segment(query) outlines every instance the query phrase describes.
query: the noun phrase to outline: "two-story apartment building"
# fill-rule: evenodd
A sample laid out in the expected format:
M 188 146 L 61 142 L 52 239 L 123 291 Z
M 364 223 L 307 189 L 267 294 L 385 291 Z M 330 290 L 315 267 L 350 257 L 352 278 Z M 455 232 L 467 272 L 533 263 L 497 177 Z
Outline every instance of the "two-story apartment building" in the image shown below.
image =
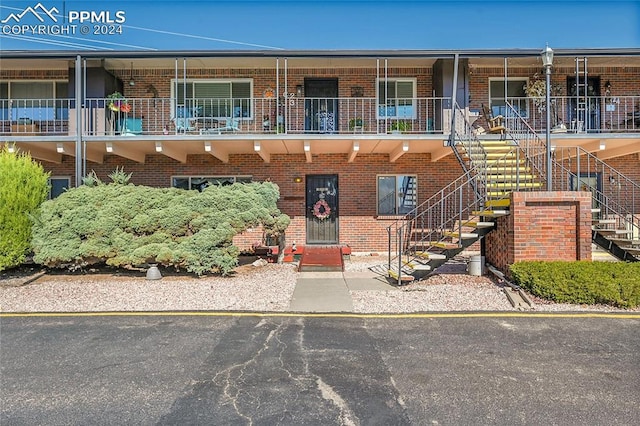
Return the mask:
M 619 174 L 632 183 L 640 184 L 640 49 L 560 49 L 555 52 L 551 74 L 549 122 L 545 99 L 539 91 L 546 77 L 539 50 L 422 51 L 243 51 L 147 52 L 0 52 L 0 140 L 14 149 L 28 151 L 51 172 L 52 196 L 81 183 L 82 176 L 94 171 L 102 180 L 118 166 L 131 173 L 133 184 L 200 190 L 207 185 L 269 180 L 278 184 L 281 192 L 280 209 L 292 218 L 286 239 L 301 244 L 347 244 L 357 251 L 382 251 L 388 249 L 388 226 L 470 170 L 459 147 L 467 138 L 523 142 L 523 128 L 568 165 L 585 158 L 598 160 L 585 176 L 582 163 L 577 174 L 596 192 L 621 191 Z M 503 115 L 502 132 L 492 133 L 491 119 Z M 632 199 L 628 208 L 638 215 L 640 199 Z M 578 147 L 588 156 L 573 154 L 564 147 Z M 532 171 L 545 183 L 544 166 Z M 247 236 L 245 244 L 261 239 L 258 234 Z M 553 190 L 573 189 L 556 187 L 565 180 L 556 178 Z M 567 182 L 574 190 L 581 182 Z

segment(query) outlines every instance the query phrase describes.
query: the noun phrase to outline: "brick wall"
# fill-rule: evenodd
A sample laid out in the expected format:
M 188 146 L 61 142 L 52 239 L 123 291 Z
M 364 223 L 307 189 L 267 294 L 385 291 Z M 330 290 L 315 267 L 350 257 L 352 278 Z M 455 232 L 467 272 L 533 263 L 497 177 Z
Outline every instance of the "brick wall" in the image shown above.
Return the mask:
M 313 155 L 313 163 L 307 163 L 304 155 L 271 155 L 271 163 L 266 163 L 256 154 L 230 155 L 229 163 L 224 163 L 210 155 L 189 155 L 185 164 L 160 155 L 147 155 L 144 165 L 112 155 L 107 155 L 103 164 L 88 163 L 88 171 L 95 171 L 98 177 L 107 183 L 111 180 L 107 176 L 119 166 L 132 175 L 131 183 L 156 187 L 171 186 L 171 176 L 210 176 L 251 175 L 254 181 L 270 181 L 279 185 L 281 198 L 278 205 L 282 212 L 290 216 L 292 220 L 287 232 L 287 241 L 304 244 L 306 240 L 306 209 L 304 176 L 316 174 L 337 174 L 339 182 L 339 243 L 350 245 L 354 251 L 387 251 L 387 229 L 393 218 L 376 217 L 377 176 L 381 174 L 417 174 L 418 203 L 423 201 L 459 176 L 463 171 L 453 155 L 433 163 L 428 154 L 406 154 L 393 163 L 389 162 L 388 156 L 381 154 L 358 155 L 352 163 L 347 162 L 347 154 Z M 61 164 L 43 163 L 46 170 L 57 176 L 69 176 L 74 183 L 74 158 L 65 155 Z M 243 243 L 251 245 L 261 234 L 251 234 Z M 303 177 L 302 183 L 293 182 L 295 177 Z
M 591 194 L 587 192 L 523 192 L 511 194 L 511 206 L 510 215 L 498 218 L 496 229 L 485 236 L 486 252 L 486 261 L 506 272 L 510 264 L 526 260 L 563 260 L 570 261 L 591 259 Z

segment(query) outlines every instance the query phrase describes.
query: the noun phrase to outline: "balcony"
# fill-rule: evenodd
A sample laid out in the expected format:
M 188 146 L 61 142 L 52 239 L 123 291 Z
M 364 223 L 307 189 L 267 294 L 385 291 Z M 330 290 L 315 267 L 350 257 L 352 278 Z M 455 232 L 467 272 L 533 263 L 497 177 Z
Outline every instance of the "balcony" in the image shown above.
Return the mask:
M 108 108 L 109 99 L 88 99 L 81 111 L 83 136 L 93 137 L 174 135 L 180 137 L 204 136 L 214 138 L 219 135 L 296 135 L 341 136 L 410 134 L 415 135 L 446 135 L 450 134 L 451 101 L 447 98 L 435 98 L 390 99 L 386 105 L 379 104 L 375 98 L 312 98 L 295 97 L 279 102 L 272 98 L 232 99 L 200 99 L 188 101 L 186 105 L 177 105 L 173 98 L 126 98 L 127 108 L 116 112 Z M 640 96 L 622 96 L 613 98 L 589 97 L 578 100 L 574 97 L 551 97 L 552 113 L 552 129 L 564 133 L 640 133 Z M 52 99 L 22 100 L 0 100 L 0 135 L 18 137 L 76 136 L 77 120 L 74 99 Z M 546 112 L 530 98 L 507 98 L 537 132 L 544 134 Z M 504 107 L 494 106 L 494 114 L 505 114 Z M 482 117 L 476 124 L 482 125 Z

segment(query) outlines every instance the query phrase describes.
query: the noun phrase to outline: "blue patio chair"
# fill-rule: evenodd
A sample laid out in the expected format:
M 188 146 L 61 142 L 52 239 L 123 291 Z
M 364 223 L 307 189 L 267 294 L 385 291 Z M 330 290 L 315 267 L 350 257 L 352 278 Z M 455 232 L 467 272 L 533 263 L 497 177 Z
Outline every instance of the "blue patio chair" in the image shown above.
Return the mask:
M 186 108 L 183 106 L 176 106 L 176 113 L 175 117 L 171 119 L 177 131 L 180 132 L 192 131 L 196 130 L 196 118 L 192 117 L 191 109 Z
M 231 118 L 227 119 L 225 125 L 221 127 L 214 129 L 219 132 L 217 133 L 226 132 L 234 132 L 234 133 L 239 131 L 239 120 Z

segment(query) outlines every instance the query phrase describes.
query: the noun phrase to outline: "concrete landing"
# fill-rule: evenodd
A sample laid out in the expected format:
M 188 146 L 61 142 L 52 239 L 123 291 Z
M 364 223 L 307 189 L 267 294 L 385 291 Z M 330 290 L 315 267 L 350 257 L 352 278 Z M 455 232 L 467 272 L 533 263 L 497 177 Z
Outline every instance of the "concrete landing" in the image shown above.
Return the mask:
M 290 304 L 290 312 L 313 312 L 317 313 L 336 312 L 353 312 L 353 305 L 350 291 L 364 291 L 368 290 L 377 291 L 394 290 L 399 291 L 398 289 L 374 274 L 367 272 L 301 272 L 297 281 Z

